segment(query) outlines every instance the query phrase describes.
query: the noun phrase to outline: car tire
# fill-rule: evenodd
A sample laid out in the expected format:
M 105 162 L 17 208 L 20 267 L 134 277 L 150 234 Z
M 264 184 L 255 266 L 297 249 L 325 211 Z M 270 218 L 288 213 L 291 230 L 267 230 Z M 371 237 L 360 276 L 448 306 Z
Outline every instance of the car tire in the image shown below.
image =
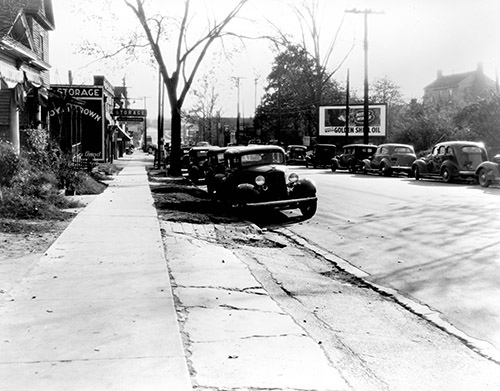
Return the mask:
M 331 166 L 331 171 L 334 172 L 337 170 L 337 165 L 334 163 L 332 163 Z
M 300 210 L 304 218 L 304 219 L 308 219 L 312 218 L 315 214 L 317 209 L 317 201 L 312 201 L 300 206 Z
M 441 173 L 442 179 L 444 183 L 450 183 L 452 180 L 452 176 L 450 171 L 449 168 L 445 167 L 441 170 Z
M 382 163 L 380 167 L 380 174 L 384 176 L 388 177 L 392 175 L 392 172 L 391 168 L 386 165 L 387 164 Z
M 478 181 L 480 186 L 483 187 L 487 188 L 488 187 L 491 185 L 491 180 L 487 179 L 487 170 L 483 168 L 479 171 L 478 176 Z
M 416 166 L 412 168 L 413 177 L 417 180 L 417 181 L 421 179 L 420 171 L 418 167 Z

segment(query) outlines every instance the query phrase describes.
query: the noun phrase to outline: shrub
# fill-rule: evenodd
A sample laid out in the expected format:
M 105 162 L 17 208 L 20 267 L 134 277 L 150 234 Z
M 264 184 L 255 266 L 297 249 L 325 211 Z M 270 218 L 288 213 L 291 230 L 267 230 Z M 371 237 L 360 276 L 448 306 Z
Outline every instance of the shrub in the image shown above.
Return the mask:
M 9 186 L 12 180 L 16 174 L 19 168 L 19 158 L 15 151 L 13 147 L 10 143 L 4 141 L 0 141 L 0 186 Z
M 57 219 L 62 220 L 70 217 L 70 214 L 64 212 L 51 203 L 33 196 L 27 196 L 21 195 L 11 189 L 3 188 L 3 198 L 0 204 L 0 216 L 5 218 L 20 219 Z

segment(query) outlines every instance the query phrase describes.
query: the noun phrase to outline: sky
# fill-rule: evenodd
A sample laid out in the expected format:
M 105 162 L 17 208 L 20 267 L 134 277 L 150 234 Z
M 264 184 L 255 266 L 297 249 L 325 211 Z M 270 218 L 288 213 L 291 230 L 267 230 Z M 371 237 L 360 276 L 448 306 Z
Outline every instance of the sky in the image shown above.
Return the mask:
M 422 99 L 424 87 L 434 81 L 439 69 L 444 75 L 474 71 L 480 62 L 486 75 L 495 80 L 500 61 L 500 0 L 369 0 L 318 0 L 319 10 L 317 22 L 321 35 L 321 51 L 325 53 L 333 38 L 337 36 L 332 56 L 326 67 L 332 71 L 338 68 L 333 78 L 345 83 L 348 68 L 351 87 L 362 97 L 364 74 L 364 18 L 362 14 L 346 13 L 346 10 L 370 10 L 367 20 L 368 52 L 368 79 L 371 84 L 376 78 L 387 77 L 399 86 L 406 100 L 413 98 Z M 64 84 L 68 83 L 68 70 L 72 72 L 75 84 L 92 84 L 92 75 L 104 75 L 114 85 L 122 85 L 124 77 L 135 108 L 147 108 L 150 118 L 157 117 L 158 71 L 147 63 L 147 57 L 132 62 L 119 59 L 100 61 L 98 57 L 79 54 L 85 40 L 91 41 L 90 47 L 112 51 L 118 40 L 137 28 L 137 21 L 123 0 L 53 0 L 56 29 L 50 33 L 51 84 Z M 225 41 L 223 56 L 218 44 L 208 55 L 198 74 L 198 81 L 208 77 L 219 95 L 217 104 L 222 116 L 235 116 L 239 102 L 241 116 L 250 117 L 259 101 L 275 55 L 268 41 L 260 40 L 247 40 L 244 46 L 237 40 Z M 272 32 L 271 23 L 298 41 L 301 37 L 300 25 L 289 4 L 300 4 L 299 0 L 249 0 L 239 15 L 239 19 L 229 26 L 230 30 L 253 36 Z M 190 31 L 200 35 L 195 26 L 203 26 L 207 15 L 216 17 L 227 11 L 237 0 L 192 0 L 193 18 Z M 181 10 L 182 1 L 174 0 L 150 0 L 157 3 L 162 15 L 173 16 Z M 238 97 L 236 78 L 240 80 L 240 92 Z M 193 102 L 188 100 L 183 109 L 188 109 Z M 348 52 L 348 58 L 341 62 Z

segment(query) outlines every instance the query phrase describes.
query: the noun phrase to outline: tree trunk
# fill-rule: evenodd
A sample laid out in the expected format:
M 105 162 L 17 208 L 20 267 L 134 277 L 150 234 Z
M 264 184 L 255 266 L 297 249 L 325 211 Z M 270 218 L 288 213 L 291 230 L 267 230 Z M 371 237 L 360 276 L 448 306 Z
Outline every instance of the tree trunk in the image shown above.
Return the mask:
M 169 176 L 182 176 L 181 163 L 181 118 L 180 109 L 176 106 L 171 109 L 171 150 L 170 161 Z

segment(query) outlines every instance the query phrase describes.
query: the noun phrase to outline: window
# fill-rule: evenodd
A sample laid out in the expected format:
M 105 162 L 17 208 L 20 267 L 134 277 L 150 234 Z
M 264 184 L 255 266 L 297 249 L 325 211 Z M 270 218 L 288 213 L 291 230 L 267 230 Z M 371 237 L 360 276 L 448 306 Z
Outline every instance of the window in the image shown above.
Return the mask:
M 39 48 L 40 58 L 43 60 L 45 60 L 45 47 L 44 42 L 45 44 L 44 37 L 41 33 L 39 36 Z

